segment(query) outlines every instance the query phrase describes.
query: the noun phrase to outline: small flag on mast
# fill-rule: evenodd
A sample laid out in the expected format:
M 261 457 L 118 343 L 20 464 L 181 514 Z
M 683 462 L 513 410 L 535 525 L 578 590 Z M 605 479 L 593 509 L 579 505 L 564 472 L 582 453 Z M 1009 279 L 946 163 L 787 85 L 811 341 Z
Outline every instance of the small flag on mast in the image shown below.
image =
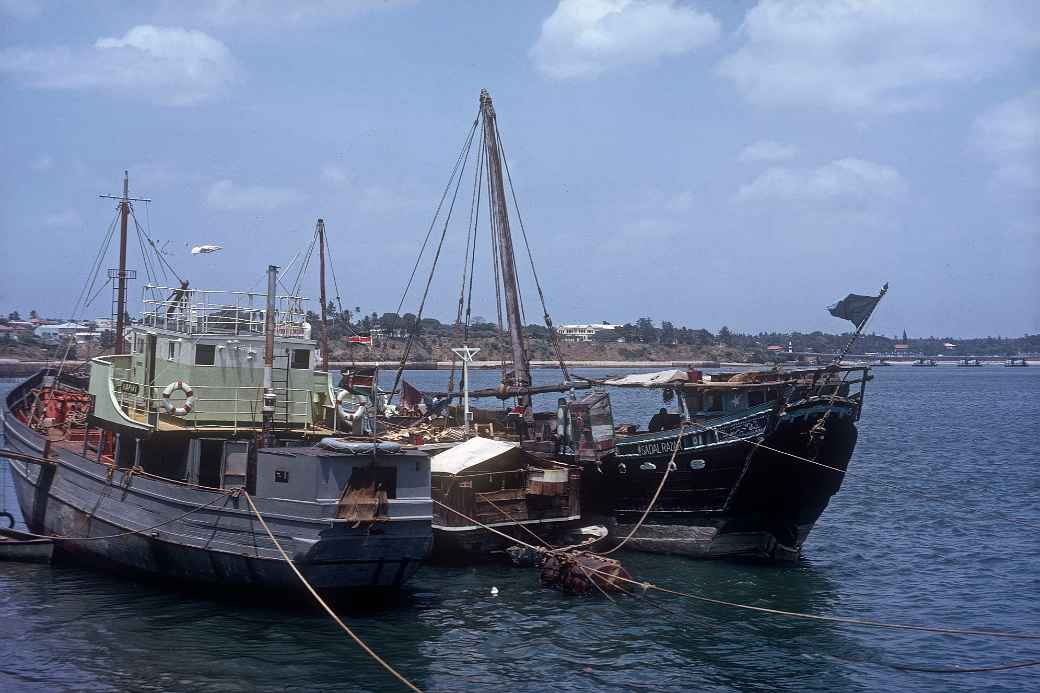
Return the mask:
M 859 295 L 850 293 L 843 299 L 826 308 L 833 316 L 848 320 L 858 327 L 868 318 L 887 289 L 887 283 L 878 296 Z

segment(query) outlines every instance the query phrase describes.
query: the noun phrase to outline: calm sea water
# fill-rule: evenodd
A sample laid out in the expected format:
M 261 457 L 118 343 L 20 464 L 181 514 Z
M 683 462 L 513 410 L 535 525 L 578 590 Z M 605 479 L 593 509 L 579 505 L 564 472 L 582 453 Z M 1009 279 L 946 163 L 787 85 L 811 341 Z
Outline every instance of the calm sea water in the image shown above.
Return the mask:
M 953 627 L 1040 632 L 1040 531 L 1009 522 L 994 510 L 1040 525 L 1040 368 L 919 369 L 896 366 L 878 369 L 871 384 L 850 476 L 806 543 L 803 559 L 791 565 L 698 561 L 627 553 L 622 559 L 632 574 L 655 583 L 728 600 L 797 611 Z M 1040 659 L 1040 642 L 941 636 L 792 620 L 701 604 L 663 595 L 645 599 L 574 598 L 540 588 L 534 570 L 499 566 L 460 567 L 426 566 L 395 601 L 377 605 L 339 605 L 339 609 L 364 639 L 423 689 L 438 691 L 494 690 L 723 691 L 1040 691 L 1040 667 L 1001 673 L 947 674 L 902 672 L 891 665 L 971 666 Z M 385 691 L 399 688 L 319 612 L 282 604 L 276 595 L 263 604 L 231 603 L 68 567 L 0 564 L 0 690 Z M 616 420 L 644 420 L 660 404 L 653 392 L 626 391 L 614 397 Z M 418 387 L 443 388 L 446 373 L 414 372 L 406 376 Z M 495 372 L 473 372 L 474 387 L 492 385 Z M 557 374 L 540 370 L 535 379 L 550 382 Z M 924 500 L 909 491 L 940 497 L 942 501 Z M 9 487 L 4 489 L 9 509 L 15 503 Z

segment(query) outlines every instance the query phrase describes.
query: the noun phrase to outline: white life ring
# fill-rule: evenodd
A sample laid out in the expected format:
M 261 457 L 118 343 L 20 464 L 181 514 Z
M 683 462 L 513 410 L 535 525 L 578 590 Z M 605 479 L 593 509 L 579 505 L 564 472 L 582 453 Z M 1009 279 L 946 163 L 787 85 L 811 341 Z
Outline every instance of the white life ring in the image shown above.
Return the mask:
M 179 416 L 184 416 L 191 412 L 194 406 L 195 400 L 194 394 L 190 385 L 179 380 L 166 386 L 162 394 L 162 404 L 167 413 Z M 176 391 L 180 391 L 184 394 L 186 398 L 182 406 L 178 407 L 174 406 L 170 396 Z
M 364 416 L 366 409 L 365 404 L 358 404 L 356 408 L 352 409 L 348 408 L 348 398 L 353 398 L 354 396 L 349 390 L 343 389 L 336 396 L 337 408 L 341 418 L 345 421 L 352 423 L 360 417 Z M 350 401 L 350 405 L 355 404 Z

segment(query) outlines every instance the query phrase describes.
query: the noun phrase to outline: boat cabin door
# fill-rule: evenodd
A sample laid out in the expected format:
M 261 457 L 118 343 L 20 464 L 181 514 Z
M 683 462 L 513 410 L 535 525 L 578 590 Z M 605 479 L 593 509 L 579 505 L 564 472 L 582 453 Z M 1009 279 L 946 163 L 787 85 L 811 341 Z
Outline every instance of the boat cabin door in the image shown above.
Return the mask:
M 224 489 L 245 488 L 247 485 L 248 459 L 250 443 L 246 441 L 226 441 L 224 445 L 224 454 L 222 488 Z
M 157 334 L 144 334 L 144 344 L 145 366 L 142 391 L 145 400 L 145 404 L 149 417 L 149 422 L 156 426 L 159 407 L 159 398 L 155 389 L 157 342 Z

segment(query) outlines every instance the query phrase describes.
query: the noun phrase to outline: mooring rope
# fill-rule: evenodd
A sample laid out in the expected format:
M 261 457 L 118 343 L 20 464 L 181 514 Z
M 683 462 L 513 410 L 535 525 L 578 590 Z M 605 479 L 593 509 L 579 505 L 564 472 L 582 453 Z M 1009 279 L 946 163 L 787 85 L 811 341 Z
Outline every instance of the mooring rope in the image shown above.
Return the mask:
M 722 432 L 719 427 L 691 421 L 690 423 L 705 431 L 713 431 L 717 434 L 735 442 L 740 442 L 760 448 L 838 473 L 864 479 L 879 485 L 887 487 L 934 502 L 945 503 L 948 499 L 935 496 L 898 484 L 882 481 L 869 474 L 851 471 L 830 465 L 783 450 L 769 446 L 758 440 L 753 440 Z M 1040 525 L 1024 520 L 1010 516 L 999 511 L 991 510 L 988 513 L 1007 521 L 1024 526 L 1040 530 Z
M 312 586 L 295 565 L 271 531 L 263 517 L 256 507 L 249 493 L 243 490 L 243 494 L 262 527 L 284 560 L 311 595 L 348 636 L 373 659 L 403 684 L 416 693 L 423 692 L 377 654 L 338 616 Z
M 484 500 L 516 526 L 525 531 L 548 548 L 553 548 L 548 542 L 530 529 L 507 513 L 504 509 L 500 507 L 487 497 L 488 493 L 482 493 L 478 492 L 477 495 L 482 496 Z
M 640 581 L 619 576 L 611 576 L 617 579 L 640 587 L 645 590 L 649 589 L 706 603 L 786 617 L 840 623 L 847 625 L 933 633 L 960 636 L 972 636 L 1030 640 L 1040 640 L 1040 633 L 1023 633 L 974 629 L 966 629 L 885 622 L 866 619 L 815 614 L 777 609 L 727 601 L 701 595 L 683 592 L 659 586 L 647 581 Z M 606 575 L 611 575 L 591 567 L 590 570 Z
M 854 626 L 925 632 L 949 635 L 1005 638 L 1031 640 L 1040 640 L 1040 634 L 972 629 L 965 629 L 884 622 L 874 620 L 816 614 L 777 609 L 727 601 L 701 595 L 683 592 L 659 586 L 647 581 L 642 581 L 615 575 L 590 567 L 589 570 L 639 587 L 644 590 L 651 590 L 717 605 L 788 617 L 838 623 Z M 529 544 L 521 540 L 498 531 L 433 498 L 434 503 L 489 531 L 496 533 L 511 541 L 540 553 L 562 553 L 563 549 L 546 549 Z
M 57 535 L 42 535 L 29 532 L 24 533 L 37 538 L 58 541 L 88 541 L 112 539 L 139 534 L 143 534 L 180 520 L 215 504 L 218 500 L 225 499 L 234 494 L 230 492 L 222 492 L 211 500 L 180 515 L 169 519 L 147 528 L 128 531 L 110 535 L 81 537 L 73 537 Z
M 650 502 L 642 514 L 639 520 L 625 538 L 616 546 L 606 551 L 602 552 L 602 555 L 607 555 L 623 547 L 636 533 L 641 527 L 649 514 L 655 505 L 671 471 L 676 468 L 675 461 L 679 450 L 682 446 L 682 438 L 685 432 L 686 422 L 682 423 L 672 454 L 664 474 Z

